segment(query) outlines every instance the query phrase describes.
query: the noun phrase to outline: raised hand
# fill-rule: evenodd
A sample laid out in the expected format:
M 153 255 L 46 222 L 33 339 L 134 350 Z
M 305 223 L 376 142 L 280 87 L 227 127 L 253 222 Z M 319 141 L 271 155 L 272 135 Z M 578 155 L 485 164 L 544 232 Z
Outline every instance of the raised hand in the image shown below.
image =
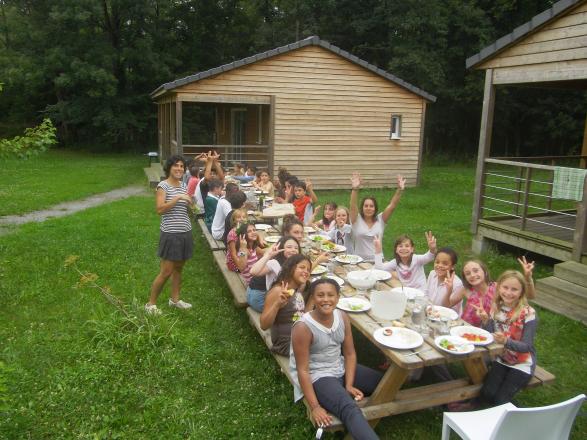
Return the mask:
M 397 177 L 397 188 L 403 191 L 405 188 L 406 180 L 403 176 L 399 175 Z
M 291 295 L 292 297 L 293 293 L 293 289 L 288 289 L 288 283 L 282 281 L 281 284 L 281 290 L 279 294 L 278 304 L 279 308 L 283 308 L 288 302 Z
M 220 158 L 220 154 L 215 151 L 211 151 L 209 154 L 210 157 L 215 161 L 219 159 Z
M 524 276 L 527 280 L 532 278 L 533 270 L 535 266 L 535 262 L 534 261 L 530 262 L 527 261 L 525 256 L 521 256 L 523 257 L 517 259 L 520 264 L 521 265 Z
M 447 273 L 444 282 L 446 286 L 446 290 L 449 295 L 452 291 L 454 282 L 455 274 L 455 272 L 451 270 L 452 271 L 447 271 Z
M 360 174 L 357 172 L 353 172 L 351 178 L 351 185 L 352 189 L 358 189 L 361 185 L 362 182 Z
M 309 192 L 313 191 L 313 185 L 310 179 L 306 179 L 305 182 L 307 191 Z
M 376 254 L 382 253 L 382 245 L 381 240 L 378 235 L 373 238 L 374 252 Z
M 239 237 L 240 241 L 240 249 L 247 249 L 247 244 L 246 235 L 244 234 Z
M 489 318 L 489 316 L 485 310 L 482 305 L 476 306 L 478 305 L 472 304 L 471 303 L 472 306 L 475 310 L 476 315 L 480 318 L 483 323 L 487 322 Z
M 284 252 L 285 249 L 284 248 L 280 249 L 278 243 L 275 243 L 268 251 L 270 259 L 273 258 L 279 254 L 279 253 Z
M 207 153 L 205 152 L 203 152 L 199 154 L 195 157 L 195 160 L 202 162 L 206 162 L 207 158 Z
M 436 239 L 432 233 L 431 231 L 426 231 L 425 234 L 428 245 L 428 248 L 431 253 L 436 254 L 437 248 L 437 244 Z

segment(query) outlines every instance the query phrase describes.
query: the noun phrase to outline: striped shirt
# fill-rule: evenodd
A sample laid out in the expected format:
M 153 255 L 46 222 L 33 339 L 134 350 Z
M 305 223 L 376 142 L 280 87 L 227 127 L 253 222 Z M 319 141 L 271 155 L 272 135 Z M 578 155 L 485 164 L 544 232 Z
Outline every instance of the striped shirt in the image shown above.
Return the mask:
M 161 215 L 161 223 L 160 227 L 161 231 L 171 233 L 183 233 L 191 230 L 192 228 L 188 213 L 189 205 L 186 201 L 178 201 L 178 203 L 169 210 Z M 178 195 L 183 194 L 187 194 L 187 190 L 186 185 L 182 183 L 177 187 L 172 186 L 166 181 L 162 181 L 157 185 L 157 190 L 162 189 L 165 193 L 165 201 L 166 203 Z

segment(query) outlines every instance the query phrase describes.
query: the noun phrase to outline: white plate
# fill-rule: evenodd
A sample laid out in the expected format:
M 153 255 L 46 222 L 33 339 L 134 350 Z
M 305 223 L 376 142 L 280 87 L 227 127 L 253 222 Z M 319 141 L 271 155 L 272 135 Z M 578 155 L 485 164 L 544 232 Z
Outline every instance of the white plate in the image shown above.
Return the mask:
M 308 234 L 310 234 L 318 232 L 318 230 L 312 227 L 308 226 L 304 226 L 304 232 Z
M 354 297 L 349 297 L 347 298 L 340 298 L 337 307 L 342 310 L 350 312 L 363 312 L 369 310 L 371 306 L 370 302 L 364 298 Z
M 468 341 L 472 344 L 482 346 L 491 344 L 494 340 L 493 335 L 484 329 L 467 325 L 462 326 L 458 326 L 450 328 L 450 335 L 460 337 L 466 340 L 463 336 L 463 334 L 472 334 L 482 336 L 486 338 L 485 340 L 481 341 Z
M 370 272 L 371 276 L 377 280 L 378 281 L 384 281 L 390 279 L 392 276 L 390 272 L 384 270 L 376 269 L 369 269 L 368 271 Z
M 474 351 L 475 347 L 473 344 L 462 338 L 456 336 L 446 335 L 442 335 L 436 337 L 434 341 L 436 346 L 442 350 L 448 353 L 458 355 L 467 354 Z M 442 340 L 446 340 L 450 343 L 454 344 L 456 348 L 455 350 L 450 350 L 445 348 L 440 345 Z
M 265 192 L 261 190 L 258 189 L 253 192 L 258 195 L 262 195 L 269 194 L 268 192 Z
M 272 197 L 266 197 L 264 198 L 265 202 L 269 202 L 274 200 L 274 198 Z
M 335 260 L 341 263 L 346 264 L 357 264 L 363 261 L 363 258 L 357 255 L 340 255 L 335 257 Z
M 327 252 L 339 253 L 342 252 L 346 251 L 346 247 L 342 245 L 337 245 L 336 243 L 332 249 L 324 245 L 321 246 L 321 250 Z
M 427 316 L 431 321 L 450 320 L 454 320 L 458 319 L 458 314 L 455 310 L 448 308 L 440 306 L 430 306 L 426 312 Z
M 266 231 L 272 228 L 272 226 L 268 224 L 256 224 L 255 226 L 257 230 Z
M 344 284 L 344 280 L 341 278 L 335 275 L 331 274 L 323 274 L 323 275 L 316 277 L 312 278 L 312 282 L 321 278 L 328 278 L 333 280 L 339 284 L 339 286 L 342 286 Z
M 326 267 L 319 265 L 312 270 L 311 275 L 320 275 L 325 273 L 329 270 Z
M 390 348 L 399 349 L 409 349 L 416 348 L 422 345 L 424 341 L 422 336 L 418 333 L 410 329 L 399 327 L 384 327 L 376 330 L 373 334 L 374 337 L 377 342 Z M 392 329 L 392 335 L 388 336 L 383 333 L 386 328 Z
M 272 236 L 267 236 L 264 238 L 265 242 L 270 243 L 277 243 L 281 238 L 281 236 L 274 235 Z
M 240 187 L 249 188 L 253 186 L 252 183 L 240 183 Z
M 406 287 L 397 287 L 391 290 L 395 291 L 399 291 L 403 292 L 408 299 L 411 300 L 415 299 L 417 297 L 423 297 L 426 295 L 422 290 L 414 288 Z

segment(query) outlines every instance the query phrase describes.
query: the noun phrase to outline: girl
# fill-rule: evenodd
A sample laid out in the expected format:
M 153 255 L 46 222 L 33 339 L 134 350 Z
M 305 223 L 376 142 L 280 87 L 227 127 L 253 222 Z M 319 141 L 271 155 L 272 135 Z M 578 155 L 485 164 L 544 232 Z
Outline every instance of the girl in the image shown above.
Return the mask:
M 394 246 L 394 252 L 395 258 L 387 263 L 383 263 L 383 258 L 381 241 L 378 236 L 374 239 L 375 255 L 375 268 L 377 268 L 392 272 L 394 277 L 398 279 L 402 286 L 415 288 L 426 291 L 426 276 L 424 270 L 424 266 L 434 260 L 436 249 L 436 240 L 431 231 L 425 233 L 429 251 L 422 255 L 414 254 L 414 244 L 411 238 L 406 235 L 402 235 L 396 239 Z
M 318 426 L 329 426 L 332 422 L 329 412 L 340 418 L 354 439 L 379 439 L 364 417 L 356 402 L 374 391 L 382 376 L 378 372 L 357 364 L 351 329 L 350 321 L 346 314 L 336 308 L 340 293 L 340 286 L 332 279 L 319 279 L 310 286 L 310 296 L 315 306 L 314 310 L 303 315 L 301 319 L 293 324 L 292 335 L 292 348 L 290 358 L 290 370 L 294 379 L 294 397 L 296 401 L 305 396 L 311 410 L 312 417 Z
M 273 183 L 271 182 L 269 172 L 264 169 L 257 172 L 256 175 L 259 182 L 253 180 L 253 185 L 258 189 L 262 190 L 263 192 L 268 194 L 270 197 L 274 197 L 275 189 Z
M 535 310 L 527 304 L 527 285 L 524 277 L 519 271 L 506 271 L 498 279 L 496 284 L 496 296 L 490 314 L 486 313 L 481 306 L 477 310 L 486 330 L 494 333 L 495 342 L 505 345 L 503 354 L 491 364 L 491 368 L 485 379 L 481 392 L 481 398 L 491 404 L 498 405 L 509 402 L 517 392 L 526 386 L 532 377 L 536 364 L 536 353 L 533 343 L 537 325 L 537 320 Z
M 304 239 L 304 226 L 302 222 L 296 217 L 292 215 L 284 217 L 282 229 L 282 236 L 291 236 L 295 238 L 300 244 Z
M 300 253 L 300 247 L 299 243 L 294 237 L 288 236 L 284 236 L 273 246 L 265 251 L 264 255 L 252 266 L 250 272 L 253 278 L 247 289 L 247 302 L 255 311 L 262 312 L 265 301 L 266 292 L 270 289 L 281 270 L 283 264 L 289 258 Z
M 262 256 L 264 251 L 258 234 L 253 223 L 244 223 L 229 232 L 227 239 L 228 247 L 226 255 L 226 263 L 228 268 L 233 271 L 239 272 L 247 287 L 252 276 L 250 270 L 254 263 Z
M 346 253 L 350 254 L 354 254 L 352 235 L 352 228 L 349 222 L 350 215 L 347 208 L 341 206 L 336 209 L 335 215 L 334 226 L 328 233 L 329 239 L 336 244 L 346 246 Z
M 466 297 L 467 301 L 461 318 L 474 326 L 481 327 L 481 321 L 477 313 L 477 308 L 482 307 L 486 313 L 490 313 L 492 303 L 495 295 L 496 283 L 491 281 L 488 270 L 485 264 L 479 260 L 469 260 L 463 267 L 462 274 L 464 287 L 461 291 L 460 298 Z M 524 277 L 527 285 L 527 297 L 532 300 L 535 296 L 532 274 L 534 266 L 534 262 L 528 262 L 524 256 L 518 259 L 524 273 Z
M 438 250 L 434 262 L 434 270 L 429 273 L 426 288 L 426 292 L 429 298 L 434 305 L 453 308 L 457 313 L 461 314 L 461 301 L 459 298 L 459 294 L 463 286 L 462 282 L 459 277 L 455 274 L 454 268 L 458 259 L 456 252 L 451 248 L 445 247 Z
M 361 203 L 360 210 L 358 207 L 358 191 L 361 184 L 360 174 L 355 172 L 352 176 L 351 181 L 352 188 L 350 202 L 350 221 L 352 225 L 354 244 L 354 252 L 363 258 L 368 261 L 374 261 L 374 253 L 375 255 L 373 240 L 376 237 L 383 237 L 385 225 L 400 201 L 401 195 L 405 187 L 405 179 L 399 175 L 397 177 L 397 189 L 386 208 L 381 213 L 377 213 L 378 209 L 377 203 L 374 197 L 365 197 Z
M 174 155 L 167 160 L 164 168 L 166 179 L 158 184 L 156 194 L 156 211 L 161 217 L 158 255 L 160 259 L 160 272 L 152 283 L 149 301 L 145 306 L 145 312 L 152 314 L 160 314 L 161 312 L 156 305 L 157 299 L 167 281 L 171 276 L 171 297 L 168 302 L 170 306 L 182 309 L 190 309 L 192 305 L 179 299 L 181 284 L 181 275 L 184 264 L 192 256 L 193 246 L 192 228 L 188 212 L 193 204 L 193 200 L 187 193 L 186 185 L 181 180 L 184 174 L 185 160 L 180 156 Z
M 307 292 L 309 285 L 308 281 L 311 269 L 311 263 L 308 257 L 300 254 L 293 256 L 286 260 L 278 277 L 267 294 L 263 310 L 260 317 L 260 325 L 263 330 L 271 328 L 272 351 L 285 356 L 289 355 L 291 335 L 291 329 L 294 322 L 301 318 L 302 314 L 311 308 L 307 302 Z
M 321 207 L 317 206 L 315 209 L 309 224 L 328 232 L 334 228 L 336 223 L 335 218 L 336 211 L 338 207 L 335 202 L 329 202 L 324 205 L 324 209 L 323 218 L 317 222 L 314 222 L 316 216 Z

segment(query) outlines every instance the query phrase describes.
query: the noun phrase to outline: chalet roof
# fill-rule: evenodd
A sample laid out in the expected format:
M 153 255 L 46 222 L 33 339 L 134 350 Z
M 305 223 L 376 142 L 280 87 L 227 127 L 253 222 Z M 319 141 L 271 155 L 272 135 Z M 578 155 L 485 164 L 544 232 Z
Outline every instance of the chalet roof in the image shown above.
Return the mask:
M 550 8 L 533 17 L 531 20 L 516 28 L 510 33 L 500 38 L 481 50 L 480 52 L 466 59 L 466 68 L 468 69 L 476 66 L 489 59 L 509 47 L 515 44 L 520 40 L 542 27 L 553 20 L 564 14 L 570 9 L 586 1 L 586 0 L 560 0 Z
M 323 40 L 316 36 L 312 36 L 302 40 L 257 54 L 252 56 L 182 78 L 161 85 L 149 95 L 154 98 L 160 94 L 178 87 L 204 79 L 225 72 L 282 54 L 307 46 L 319 46 L 336 54 L 360 66 L 425 99 L 431 102 L 436 102 L 436 97 L 421 89 L 399 78 L 394 75 L 379 68 Z

